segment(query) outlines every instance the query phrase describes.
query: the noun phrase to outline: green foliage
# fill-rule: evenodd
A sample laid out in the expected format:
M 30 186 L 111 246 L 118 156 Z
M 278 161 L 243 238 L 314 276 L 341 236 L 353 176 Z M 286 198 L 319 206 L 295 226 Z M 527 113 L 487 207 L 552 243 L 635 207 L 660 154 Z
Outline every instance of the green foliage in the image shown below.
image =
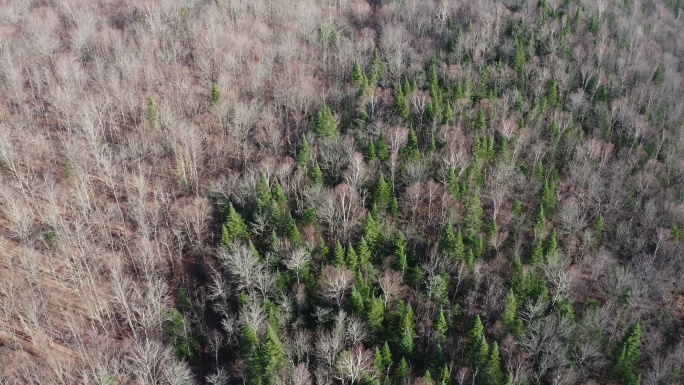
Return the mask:
M 383 324 L 385 317 L 385 312 L 383 302 L 380 298 L 373 297 L 370 301 L 370 306 L 366 318 L 366 320 L 371 331 L 375 336 L 381 336 L 384 332 L 384 328 Z
M 272 381 L 280 368 L 282 367 L 285 362 L 285 353 L 282 345 L 278 337 L 273 328 L 269 326 L 262 348 L 261 354 L 262 362 L 262 367 L 264 371 L 264 375 L 268 383 Z
M 313 184 L 318 186 L 322 186 L 323 184 L 323 176 L 322 171 L 318 163 L 317 162 L 310 172 L 309 175 Z
M 316 118 L 314 128 L 314 132 L 318 135 L 322 137 L 331 138 L 336 138 L 339 136 L 339 132 L 337 128 L 337 124 L 334 117 L 332 112 L 325 102 L 324 100 Z
M 551 215 L 555 209 L 556 198 L 555 193 L 555 187 L 553 182 L 551 182 L 547 179 L 544 183 L 540 192 L 540 200 L 545 214 Z
M 194 336 L 184 319 L 181 313 L 177 309 L 173 308 L 171 311 L 170 320 L 167 325 L 167 329 L 172 345 L 177 356 L 190 362 L 194 362 L 197 357 L 197 348 L 198 342 L 196 336 Z
M 487 362 L 487 366 L 484 375 L 485 380 L 487 385 L 498 385 L 503 383 L 503 374 L 501 370 L 501 365 L 498 345 L 496 340 L 491 347 L 489 356 Z
M 395 88 L 393 109 L 396 115 L 401 118 L 402 121 L 406 123 L 410 121 L 410 112 L 408 102 L 405 97 L 400 85 L 397 85 Z
M 381 134 L 378 139 L 376 150 L 378 159 L 379 159 L 384 162 L 388 160 L 389 158 L 389 149 L 385 139 L 384 135 Z
M 364 225 L 364 237 L 368 245 L 369 250 L 373 251 L 377 245 L 380 238 L 380 232 L 378 223 L 375 220 L 371 212 L 366 217 Z
M 345 262 L 345 252 L 339 240 L 337 240 L 334 249 L 333 255 L 332 262 L 334 266 L 344 266 Z
M 404 275 L 408 267 L 407 258 L 407 245 L 404 237 L 402 233 L 399 233 L 395 239 L 394 250 L 394 255 L 396 259 L 397 267 Z
M 211 90 L 211 105 L 217 105 L 221 98 L 221 93 L 216 83 L 214 83 Z
M 446 334 L 448 330 L 448 327 L 445 315 L 442 307 L 441 306 L 439 312 L 437 313 L 437 317 L 435 321 L 435 330 L 437 331 L 441 344 L 444 344 L 446 340 Z
M 489 348 L 484 335 L 484 329 L 481 321 L 479 315 L 477 315 L 471 327 L 468 331 L 469 342 L 468 347 L 468 358 L 470 363 L 473 368 L 479 367 L 482 368 L 486 367 L 489 356 Z
M 678 225 L 676 223 L 672 225 L 671 230 L 672 239 L 674 243 L 678 243 L 681 238 L 682 232 Z
M 475 195 L 473 195 L 468 203 L 467 209 L 467 213 L 464 221 L 466 238 L 470 240 L 474 239 L 482 227 L 482 222 L 483 210 L 480 201 L 479 197 L 476 193 Z
M 226 220 L 222 227 L 222 230 L 220 242 L 220 246 L 225 247 L 229 247 L 235 240 L 242 239 L 246 239 L 249 235 L 248 228 L 244 220 L 238 212 L 234 208 L 231 202 L 228 203 L 228 211 Z
M 628 384 L 638 383 L 639 376 L 634 370 L 634 366 L 639 358 L 642 333 L 642 327 L 640 321 L 638 321 L 628 329 L 618 349 L 613 361 L 613 375 Z
M 391 185 L 388 183 L 383 174 L 381 174 L 376 185 L 374 197 L 374 209 L 380 211 L 386 210 L 389 206 L 392 200 L 392 196 Z
M 370 69 L 369 83 L 374 87 L 380 79 L 384 74 L 384 66 L 381 55 L 380 56 L 379 50 L 375 49 L 374 56 L 371 62 Z
M 661 85 L 663 82 L 664 77 L 663 76 L 663 72 L 662 67 L 658 66 L 654 72 L 652 76 L 652 80 L 653 84 L 657 85 Z
M 522 330 L 523 326 L 522 321 L 517 316 L 517 300 L 514 292 L 510 290 L 506 298 L 502 321 L 508 332 L 509 332 L 515 335 L 519 334 Z
M 148 100 L 147 119 L 149 124 L 151 128 L 156 128 L 157 126 L 159 114 L 158 111 L 156 104 L 153 98 L 149 96 Z
M 308 166 L 312 162 L 313 158 L 312 152 L 308 141 L 306 137 L 302 137 L 302 140 L 297 153 L 297 163 L 303 167 Z
M 402 150 L 403 154 L 406 159 L 417 159 L 420 155 L 418 144 L 418 139 L 416 134 L 412 127 L 409 130 L 407 138 L 407 142 L 405 146 Z

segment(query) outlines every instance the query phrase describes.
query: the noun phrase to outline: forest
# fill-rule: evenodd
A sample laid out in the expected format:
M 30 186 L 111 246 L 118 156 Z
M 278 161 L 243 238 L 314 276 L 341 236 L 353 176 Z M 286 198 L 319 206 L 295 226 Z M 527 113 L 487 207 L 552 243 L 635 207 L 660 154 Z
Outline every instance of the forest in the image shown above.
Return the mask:
M 684 380 L 684 0 L 92 0 L 13 0 L 0 3 L 0 316 L 0 384 L 265 385 L 566 385 L 575 384 L 678 385 Z

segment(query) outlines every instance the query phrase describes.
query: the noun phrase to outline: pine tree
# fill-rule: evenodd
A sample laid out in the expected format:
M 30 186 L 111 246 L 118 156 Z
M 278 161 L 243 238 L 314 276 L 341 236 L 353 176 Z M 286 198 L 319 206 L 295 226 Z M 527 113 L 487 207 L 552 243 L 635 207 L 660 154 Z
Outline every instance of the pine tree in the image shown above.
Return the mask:
M 384 74 L 384 66 L 381 55 L 380 56 L 379 50 L 375 49 L 374 56 L 371 62 L 371 67 L 369 81 L 372 84 L 373 88 Z
M 264 343 L 262 347 L 261 358 L 262 356 L 262 365 L 265 375 L 269 382 L 271 381 L 285 362 L 285 355 L 283 347 L 278 337 L 272 327 L 269 326 Z
M 478 111 L 477 117 L 475 123 L 475 128 L 476 132 L 480 132 L 486 129 L 486 120 L 483 108 Z
M 441 377 L 439 383 L 439 385 L 450 385 L 451 383 L 451 378 L 449 370 L 447 364 L 445 364 L 442 371 Z
M 513 290 L 510 290 L 506 298 L 504 310 L 502 318 L 502 322 L 508 331 L 513 334 L 517 334 L 521 332 L 523 327 L 522 322 L 517 316 L 517 300 Z
M 547 257 L 547 258 L 551 258 L 555 256 L 558 248 L 557 237 L 555 228 L 554 228 L 551 233 L 547 242 L 545 253 Z
M 337 124 L 331 110 L 327 105 L 325 101 L 323 101 L 321 108 L 317 116 L 314 127 L 314 130 L 317 135 L 324 137 L 332 138 L 336 138 L 340 135 L 337 129 Z
M 546 180 L 543 185 L 540 193 L 541 197 L 541 203 L 543 207 L 546 214 L 552 214 L 555 207 L 555 200 L 556 200 L 554 183 Z
M 412 127 L 410 127 L 407 138 L 407 142 L 403 150 L 403 154 L 406 159 L 417 159 L 420 155 L 418 144 L 418 139 L 416 134 Z
M 151 128 L 156 128 L 157 126 L 159 113 L 155 102 L 153 98 L 149 96 L 148 101 L 148 105 L 147 116 L 148 122 Z
M 408 102 L 405 97 L 400 85 L 395 86 L 394 101 L 394 111 L 396 115 L 400 117 L 403 122 L 408 122 L 410 119 L 410 112 Z
M 389 150 L 388 146 L 384 137 L 385 136 L 381 134 L 378 139 L 376 150 L 378 159 L 379 159 L 384 162 L 388 160 L 389 158 Z
M 395 372 L 395 381 L 398 383 L 404 383 L 407 379 L 409 367 L 405 357 L 403 357 L 400 361 L 396 371 Z
M 355 84 L 360 87 L 363 86 L 364 79 L 364 75 L 360 65 L 358 61 L 355 60 L 353 64 L 352 75 L 352 79 Z
M 391 352 L 388 344 L 386 340 L 383 345 L 382 351 L 381 354 L 383 366 L 384 367 L 387 372 L 391 366 L 393 362 L 393 360 Z
M 383 302 L 380 298 L 373 297 L 370 302 L 370 307 L 368 311 L 367 318 L 368 325 L 371 330 L 375 336 L 379 336 L 383 334 L 384 329 L 383 324 L 385 316 L 385 312 Z
M 440 252 L 453 255 L 455 252 L 455 245 L 456 239 L 451 222 L 448 222 L 443 231 L 439 242 L 439 246 Z
M 350 242 L 347 247 L 346 261 L 346 265 L 349 269 L 354 270 L 358 269 L 359 264 L 358 257 L 356 252 L 352 244 Z
M 500 358 L 498 345 L 496 341 L 492 345 L 488 359 L 486 372 L 487 385 L 500 385 L 503 381 L 503 374 L 501 370 Z
M 377 245 L 380 238 L 380 233 L 379 226 L 371 213 L 368 213 L 364 225 L 364 237 L 368 245 L 369 250 L 373 251 Z
M 387 182 L 383 174 L 381 174 L 375 189 L 375 195 L 374 204 L 376 209 L 381 211 L 386 210 L 389 206 L 391 202 L 392 197 L 391 188 L 390 184 Z
M 313 159 L 312 152 L 308 141 L 306 137 L 302 137 L 302 141 L 299 147 L 297 154 L 297 162 L 300 166 L 304 167 L 308 165 Z
M 594 235 L 597 241 L 597 243 L 600 243 L 603 237 L 604 227 L 604 219 L 602 215 L 599 215 L 594 224 Z
M 513 65 L 516 70 L 520 71 L 525 63 L 526 59 L 525 49 L 523 44 L 516 38 L 515 42 L 515 46 L 516 50 L 515 52 Z
M 395 239 L 394 252 L 397 263 L 397 268 L 404 274 L 408 267 L 407 258 L 407 253 L 406 249 L 407 247 L 405 239 L 402 233 L 399 233 Z
M 335 245 L 332 263 L 333 263 L 333 265 L 338 267 L 343 266 L 344 266 L 345 262 L 345 254 L 344 249 L 341 244 L 339 240 L 337 240 Z
M 539 240 L 535 242 L 532 253 L 530 256 L 529 260 L 530 264 L 535 266 L 539 265 L 542 261 L 544 256 L 542 242 L 543 241 Z
M 310 171 L 310 175 L 309 175 L 314 185 L 321 186 L 323 185 L 323 175 L 319 165 L 316 163 L 315 167 Z
M 349 308 L 352 313 L 361 315 L 364 314 L 365 308 L 363 297 L 355 285 L 352 289 L 349 299 Z
M 245 359 L 249 359 L 253 353 L 258 351 L 259 345 L 258 337 L 256 332 L 254 328 L 250 325 L 246 325 L 242 331 L 242 335 L 240 339 L 240 344 L 238 354 L 241 358 Z
M 438 333 L 440 342 L 442 345 L 446 340 L 446 335 L 448 328 L 448 327 L 444 313 L 443 309 L 444 308 L 440 307 L 440 310 L 438 314 L 437 313 L 437 318 L 435 322 L 435 329 Z
M 234 208 L 231 202 L 228 203 L 228 211 L 226 221 L 222 227 L 222 235 L 220 241 L 220 245 L 223 247 L 229 247 L 235 239 L 246 239 L 249 235 L 248 227 L 243 219 L 240 215 Z
M 479 315 L 474 320 L 473 324 L 468 332 L 469 340 L 469 357 L 472 367 L 483 367 L 487 362 L 489 354 L 489 348 L 484 336 L 484 330 Z
M 408 328 L 404 328 L 401 337 L 399 344 L 400 349 L 403 354 L 408 357 L 412 357 L 414 346 L 413 337 L 413 333 Z
M 358 253 L 357 253 L 360 265 L 364 266 L 370 263 L 371 257 L 371 253 L 365 238 L 366 237 L 362 236 L 359 242 L 358 249 Z
M 285 230 L 286 235 L 293 245 L 297 246 L 301 246 L 303 242 L 301 235 L 295 222 L 291 215 L 289 215 L 286 227 L 286 232 Z
M 474 239 L 476 235 L 482 227 L 482 220 L 483 210 L 479 198 L 477 194 L 474 194 L 471 198 L 469 203 L 467 207 L 467 214 L 464 222 L 466 227 L 465 231 L 466 233 L 466 238 L 470 240 Z
M 613 369 L 614 375 L 629 384 L 637 382 L 639 376 L 635 373 L 634 368 L 635 363 L 638 361 L 640 353 L 639 348 L 640 348 L 642 333 L 642 327 L 640 321 L 637 321 L 633 326 L 629 328 L 623 339 L 620 347 L 614 359 L 614 365 Z
M 555 80 L 552 80 L 549 85 L 548 94 L 547 99 L 548 97 L 549 104 L 550 106 L 555 108 L 560 106 L 558 91 L 557 84 Z
M 453 123 L 453 110 L 450 103 L 446 102 L 445 105 L 441 123 L 445 125 L 449 125 Z
M 211 105 L 215 105 L 220 101 L 221 97 L 221 93 L 216 83 L 214 83 L 211 90 Z

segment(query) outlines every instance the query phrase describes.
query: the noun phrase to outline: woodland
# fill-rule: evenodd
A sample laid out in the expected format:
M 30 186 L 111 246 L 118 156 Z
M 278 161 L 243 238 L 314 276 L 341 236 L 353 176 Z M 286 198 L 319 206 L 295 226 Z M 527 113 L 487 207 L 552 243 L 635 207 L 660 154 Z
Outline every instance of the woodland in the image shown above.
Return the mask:
M 0 6 L 0 384 L 273 385 L 391 385 L 684 384 L 684 0 L 182 0 L 10 0 Z

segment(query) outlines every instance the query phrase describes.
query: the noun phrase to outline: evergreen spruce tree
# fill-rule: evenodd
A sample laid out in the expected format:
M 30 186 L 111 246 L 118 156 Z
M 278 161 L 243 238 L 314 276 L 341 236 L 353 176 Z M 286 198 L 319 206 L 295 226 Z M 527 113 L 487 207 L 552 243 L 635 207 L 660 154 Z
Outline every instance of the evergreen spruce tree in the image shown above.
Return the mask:
M 323 185 L 323 175 L 319 165 L 317 162 L 312 170 L 311 170 L 309 175 L 314 185 L 321 186 Z
M 384 74 L 384 66 L 381 55 L 380 56 L 379 50 L 375 49 L 374 56 L 371 62 L 370 71 L 369 83 L 374 87 L 380 79 Z
M 410 122 L 410 112 L 408 102 L 405 97 L 400 84 L 395 87 L 394 100 L 394 104 L 393 106 L 395 114 L 400 117 L 403 122 Z
M 441 306 L 438 314 L 437 312 L 437 318 L 435 322 L 435 329 L 439 336 L 440 343 L 443 344 L 446 340 L 446 335 L 448 327 L 445 315 L 442 307 Z
M 364 75 L 360 65 L 358 61 L 355 60 L 353 64 L 352 75 L 352 80 L 358 87 L 362 87 L 364 82 Z
M 349 308 L 352 313 L 355 314 L 363 315 L 365 310 L 365 306 L 363 298 L 356 286 L 354 286 L 350 294 L 349 301 Z
M 420 155 L 418 144 L 418 139 L 416 134 L 412 127 L 410 127 L 407 138 L 407 142 L 405 146 L 402 151 L 405 158 L 408 159 L 417 159 Z
M 557 237 L 555 228 L 554 228 L 551 233 L 547 242 L 545 253 L 547 257 L 547 258 L 551 258 L 555 256 L 558 248 Z
M 362 236 L 359 242 L 358 249 L 358 253 L 357 253 L 360 265 L 363 266 L 367 265 L 371 260 L 371 252 L 369 247 L 364 236 Z
M 151 128 L 156 128 L 157 126 L 159 113 L 155 102 L 153 98 L 149 96 L 148 101 L 148 105 L 147 116 L 148 122 Z
M 354 270 L 358 269 L 359 263 L 359 262 L 357 254 L 352 244 L 350 242 L 347 247 L 346 261 L 346 265 L 349 269 Z
M 439 242 L 439 246 L 440 252 L 445 253 L 451 255 L 455 255 L 455 247 L 456 239 L 451 222 L 448 222 L 443 231 Z
M 468 204 L 467 209 L 467 214 L 464 222 L 466 227 L 465 230 L 467 239 L 472 240 L 476 237 L 476 235 L 482 227 L 482 222 L 483 210 L 478 195 L 474 194 L 471 198 Z
M 378 180 L 375 191 L 374 202 L 375 209 L 379 211 L 383 211 L 389 208 L 390 203 L 392 198 L 391 185 L 388 183 L 383 174 L 381 174 Z
M 523 327 L 522 322 L 517 316 L 517 300 L 513 290 L 510 290 L 506 298 L 504 310 L 502 318 L 502 322 L 508 331 L 513 334 L 517 334 L 521 332 Z
M 529 260 L 531 265 L 537 266 L 542 262 L 544 254 L 543 249 L 542 242 L 543 241 L 539 240 L 535 242 L 535 243 Z
M 211 105 L 215 105 L 220 101 L 221 97 L 221 93 L 216 83 L 214 83 L 211 90 Z
M 243 219 L 240 215 L 234 208 L 231 202 L 228 203 L 228 211 L 226 220 L 222 228 L 222 233 L 220 241 L 220 245 L 223 247 L 229 247 L 235 239 L 246 239 L 249 235 L 248 227 Z
M 641 342 L 642 332 L 642 327 L 640 321 L 638 321 L 628 329 L 625 335 L 614 359 L 613 373 L 618 378 L 622 380 L 627 384 L 638 383 L 639 376 L 637 374 L 634 370 L 634 366 L 639 358 L 640 352 L 639 350 Z
M 402 357 L 397 368 L 395 372 L 395 382 L 398 383 L 402 384 L 406 383 L 409 369 L 408 364 L 405 357 Z
M 278 371 L 283 365 L 285 361 L 285 355 L 283 347 L 278 337 L 273 328 L 269 326 L 261 352 L 263 370 L 268 383 L 272 383 L 273 380 Z
M 375 220 L 372 214 L 368 212 L 364 225 L 364 237 L 366 241 L 371 252 L 375 249 L 380 238 L 380 232 L 378 223 Z
M 493 344 L 489 354 L 485 376 L 488 385 L 498 385 L 502 384 L 503 380 L 503 374 L 501 370 L 500 358 L 498 345 L 496 341 Z
M 378 159 L 379 159 L 384 162 L 388 160 L 389 158 L 389 149 L 385 139 L 384 135 L 381 134 L 378 139 L 376 150 Z
M 287 222 L 285 234 L 292 243 L 293 245 L 298 246 L 302 246 L 303 242 L 301 235 L 295 222 L 291 215 L 289 215 Z
M 308 141 L 306 137 L 302 137 L 302 141 L 299 147 L 297 154 L 297 161 L 298 165 L 304 167 L 308 165 L 312 162 L 313 158 L 311 149 Z
M 407 249 L 406 251 L 407 245 L 405 239 L 402 233 L 399 233 L 395 240 L 394 250 L 394 254 L 396 259 L 397 267 L 404 275 L 408 267 L 407 258 Z
M 337 240 L 335 245 L 332 262 L 334 266 L 340 267 L 345 265 L 345 252 L 339 240 Z
M 368 326 L 375 336 L 380 336 L 383 334 L 384 330 L 383 324 L 385 316 L 385 312 L 383 302 L 380 298 L 373 297 L 370 302 L 370 307 L 368 310 L 367 318 Z
M 477 367 L 484 368 L 487 362 L 489 355 L 489 348 L 484 335 L 484 330 L 479 315 L 477 315 L 471 327 L 468 332 L 469 342 L 468 354 L 471 365 L 473 368 Z
M 325 101 L 323 101 L 321 108 L 319 112 L 315 121 L 314 130 L 316 134 L 323 137 L 332 138 L 336 138 L 340 135 L 337 129 L 337 124 L 331 110 L 327 105 Z

